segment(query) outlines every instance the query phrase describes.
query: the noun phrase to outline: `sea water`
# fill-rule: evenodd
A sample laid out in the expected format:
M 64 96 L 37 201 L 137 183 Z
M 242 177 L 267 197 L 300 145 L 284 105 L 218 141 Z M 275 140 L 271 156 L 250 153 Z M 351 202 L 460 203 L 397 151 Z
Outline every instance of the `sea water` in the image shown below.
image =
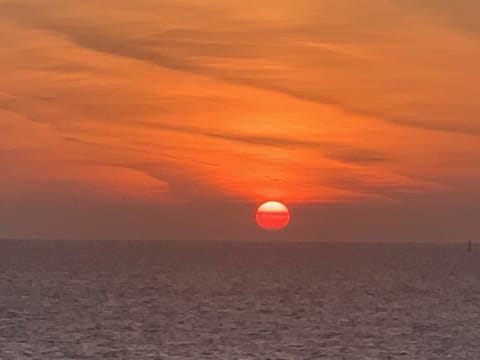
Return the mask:
M 259 242 L 32 241 L 0 241 L 0 359 L 139 359 L 476 359 L 480 359 L 480 247 L 469 253 L 465 244 L 351 244 Z

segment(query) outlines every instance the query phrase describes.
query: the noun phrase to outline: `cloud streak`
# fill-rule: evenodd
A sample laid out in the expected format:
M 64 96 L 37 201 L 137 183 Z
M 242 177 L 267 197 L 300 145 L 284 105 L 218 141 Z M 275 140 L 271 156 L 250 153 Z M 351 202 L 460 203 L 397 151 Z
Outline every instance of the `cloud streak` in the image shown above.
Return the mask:
M 474 20 L 477 4 L 466 0 L 451 3 L 446 1 L 355 0 L 281 1 L 173 0 L 169 1 L 133 0 L 90 2 L 70 0 L 0 0 L 0 185 L 1 236 L 64 236 L 148 238 L 224 239 L 236 236 L 253 239 L 256 232 L 253 215 L 255 204 L 267 199 L 278 199 L 292 205 L 292 225 L 285 239 L 321 239 L 326 229 L 354 237 L 389 236 L 394 229 L 409 239 L 425 230 L 424 218 L 431 224 L 452 222 L 452 227 L 464 225 L 459 217 L 430 215 L 453 205 L 466 214 L 479 197 L 480 163 L 479 38 Z M 411 222 L 418 223 L 415 234 L 404 230 Z
M 269 90 L 310 101 L 338 106 L 352 113 L 376 117 L 399 125 L 431 130 L 480 135 L 480 124 L 475 120 L 480 114 L 479 110 L 463 115 L 468 117 L 460 121 L 455 118 L 461 105 L 451 104 L 452 109 L 444 112 L 446 105 L 439 102 L 435 111 L 426 111 L 424 107 L 405 103 L 394 104 L 405 94 L 397 94 L 396 83 L 413 93 L 418 91 L 415 76 L 408 74 L 408 67 L 418 66 L 411 62 L 419 55 L 417 48 L 408 49 L 405 44 L 410 43 L 409 33 L 398 33 L 387 21 L 376 23 L 358 34 L 356 30 L 348 31 L 339 25 L 322 22 L 284 26 L 274 25 L 266 27 L 254 22 L 249 23 L 233 20 L 233 28 L 226 30 L 218 26 L 211 29 L 161 29 L 149 23 L 137 26 L 133 23 L 119 31 L 122 22 L 113 20 L 109 23 L 93 22 L 83 22 L 70 13 L 67 5 L 60 7 L 64 13 L 45 5 L 8 2 L 0 5 L 3 15 L 34 27 L 54 31 L 69 38 L 82 47 L 123 57 L 147 61 L 162 67 L 203 75 L 237 84 Z M 383 59 L 377 55 L 368 55 L 369 50 L 373 54 L 386 49 L 387 43 L 398 42 L 398 48 L 404 52 L 401 56 L 412 54 L 406 64 L 405 76 L 393 76 L 390 66 L 384 61 L 399 62 L 393 59 Z M 303 75 L 296 81 L 287 74 L 300 71 L 305 72 L 312 71 L 313 78 L 332 77 L 328 82 L 322 80 L 317 84 Z M 385 106 L 363 99 L 366 91 L 384 99 L 391 110 L 382 110 Z M 234 70 L 218 65 L 218 61 L 229 60 L 237 61 L 240 67 Z M 278 68 L 262 68 L 260 59 L 270 59 Z M 449 86 L 452 80 L 439 78 L 430 80 L 438 82 L 438 86 Z M 210 16 L 208 9 L 192 6 L 189 10 Z M 351 78 L 340 87 L 331 82 L 346 76 Z M 247 59 L 259 63 L 255 70 L 244 66 Z M 365 20 L 352 18 L 354 26 L 363 27 Z M 321 48 L 302 45 L 319 42 L 327 45 Z M 397 15 L 393 22 L 403 24 L 403 16 Z M 392 17 L 389 7 L 385 6 L 385 16 Z M 338 51 L 338 47 L 349 47 L 356 50 Z M 455 52 L 447 53 L 448 58 L 454 59 Z M 383 91 L 377 87 L 389 82 Z M 220 14 L 214 13 L 215 21 Z M 174 8 L 172 14 L 179 16 Z M 445 70 L 439 67 L 439 73 Z M 376 67 L 377 72 L 370 71 Z M 227 18 L 232 14 L 226 13 Z
M 335 160 L 348 163 L 363 164 L 382 162 L 388 162 L 389 158 L 384 154 L 367 149 L 360 148 L 339 143 L 327 142 L 311 141 L 300 139 L 265 136 L 241 134 L 223 133 L 196 128 L 176 125 L 165 123 L 145 123 L 137 122 L 136 125 L 145 126 L 149 128 L 161 129 L 163 130 L 203 136 L 221 140 L 237 142 L 245 144 L 291 149 L 299 148 L 318 151 L 325 156 Z

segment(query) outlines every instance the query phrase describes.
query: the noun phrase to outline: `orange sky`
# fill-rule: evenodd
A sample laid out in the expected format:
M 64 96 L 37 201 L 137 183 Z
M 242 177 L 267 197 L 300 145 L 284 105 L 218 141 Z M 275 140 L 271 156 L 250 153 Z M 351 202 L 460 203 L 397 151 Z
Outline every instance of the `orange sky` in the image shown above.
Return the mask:
M 187 0 L 183 1 L 117 0 L 82 2 L 71 0 L 0 0 L 0 216 L 0 237 L 108 237 L 162 238 L 175 237 L 175 229 L 188 222 L 194 230 L 181 232 L 179 238 L 195 238 L 215 234 L 248 238 L 257 236 L 251 212 L 261 200 L 278 199 L 298 209 L 297 224 L 293 210 L 289 238 L 322 236 L 317 219 L 322 216 L 330 238 L 335 239 L 335 229 L 345 226 L 346 217 L 360 219 L 374 206 L 392 215 L 388 223 L 403 224 L 413 211 L 432 214 L 426 222 L 463 229 L 465 237 L 475 231 L 480 177 L 480 31 L 475 16 L 480 10 L 477 0 L 443 1 L 384 0 L 374 3 L 365 0 L 263 1 Z M 368 235 L 374 231 L 376 212 L 359 225 Z M 439 207 L 455 209 L 454 214 L 470 214 L 459 222 L 449 213 L 436 214 Z M 332 205 L 338 215 L 329 223 L 324 219 Z M 118 222 L 132 223 L 127 232 L 118 230 Z M 429 230 L 422 229 L 422 236 L 430 238 Z M 171 230 L 165 230 L 166 212 Z

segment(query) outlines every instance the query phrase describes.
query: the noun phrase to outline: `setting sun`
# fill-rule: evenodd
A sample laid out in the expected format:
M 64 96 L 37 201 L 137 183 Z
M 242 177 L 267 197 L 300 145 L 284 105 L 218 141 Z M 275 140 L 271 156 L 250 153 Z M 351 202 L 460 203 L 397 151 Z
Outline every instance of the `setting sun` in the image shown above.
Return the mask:
M 275 201 L 268 201 L 259 206 L 256 212 L 256 221 L 259 226 L 264 229 L 272 231 L 275 231 L 283 229 L 288 226 L 290 220 L 290 216 L 288 208 L 283 204 L 279 202 Z

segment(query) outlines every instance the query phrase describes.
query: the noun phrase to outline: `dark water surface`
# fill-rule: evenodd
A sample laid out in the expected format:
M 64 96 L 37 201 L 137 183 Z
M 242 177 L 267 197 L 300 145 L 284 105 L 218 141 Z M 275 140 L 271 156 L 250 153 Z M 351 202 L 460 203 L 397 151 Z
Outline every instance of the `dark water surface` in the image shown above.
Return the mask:
M 467 254 L 465 245 L 263 243 L 55 241 L 0 241 L 0 359 L 241 359 L 480 359 L 480 247 Z

